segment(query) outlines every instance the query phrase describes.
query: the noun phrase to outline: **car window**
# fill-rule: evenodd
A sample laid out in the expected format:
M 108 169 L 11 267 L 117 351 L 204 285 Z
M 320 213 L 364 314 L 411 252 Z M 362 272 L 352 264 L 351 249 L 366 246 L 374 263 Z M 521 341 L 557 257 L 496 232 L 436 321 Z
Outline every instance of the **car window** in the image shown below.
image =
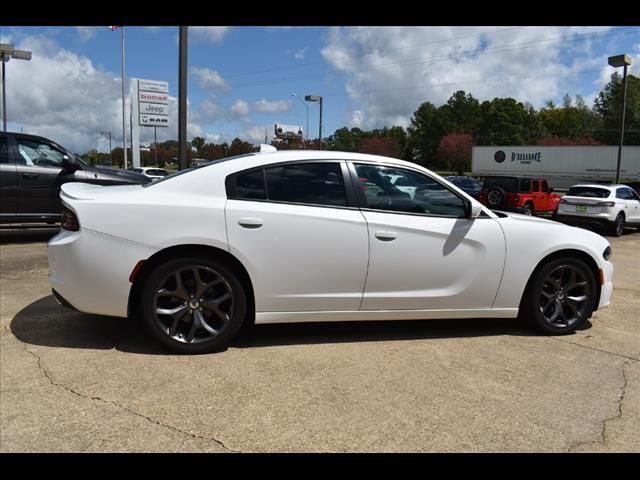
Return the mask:
M 617 189 L 616 190 L 616 198 L 621 199 L 627 199 L 627 195 L 626 194 L 625 189 L 619 188 Z
M 0 138 L 0 163 L 13 163 L 10 158 L 9 154 L 8 143 L 8 137 L 5 135 L 1 135 Z
M 21 164 L 31 166 L 37 166 L 55 168 L 61 168 L 63 163 L 63 158 L 65 154 L 47 143 L 38 140 L 17 138 L 17 141 Z
M 632 189 L 630 189 L 630 195 L 632 196 L 629 198 L 637 201 L 640 201 L 640 196 L 637 192 Z
M 268 200 L 281 201 L 297 203 L 337 206 L 347 206 L 347 200 L 342 171 L 340 163 L 309 163 L 289 164 L 265 169 Z
M 148 175 L 161 176 L 165 176 L 168 174 L 165 170 L 159 169 L 150 169 L 146 171 Z
M 594 198 L 608 198 L 611 193 L 608 189 L 593 187 L 581 187 L 577 186 L 575 187 L 571 187 L 566 194 L 568 196 L 589 197 Z
M 530 192 L 531 190 L 531 180 L 529 179 L 521 179 L 520 182 L 520 192 Z
M 239 175 L 236 180 L 236 191 L 235 198 L 252 199 L 259 199 L 266 200 L 266 194 L 263 170 L 261 169 Z
M 542 192 L 549 192 L 548 184 L 546 180 L 542 180 L 541 183 L 541 188 Z
M 483 185 L 483 189 L 487 190 L 495 187 L 499 187 L 503 188 L 506 192 L 517 193 L 517 189 L 518 183 L 517 179 L 512 177 L 485 177 Z
M 633 192 L 633 190 L 629 188 L 623 188 L 618 190 L 618 192 L 622 192 L 622 197 L 618 197 L 628 200 L 635 200 L 636 198 L 635 192 Z
M 456 217 L 465 217 L 465 206 L 463 200 L 445 187 L 428 176 L 409 170 L 398 168 L 364 164 L 355 164 L 356 170 L 365 199 L 367 207 L 372 209 L 399 212 Z M 398 180 L 393 183 L 389 181 L 389 177 L 403 178 L 403 185 L 398 185 Z

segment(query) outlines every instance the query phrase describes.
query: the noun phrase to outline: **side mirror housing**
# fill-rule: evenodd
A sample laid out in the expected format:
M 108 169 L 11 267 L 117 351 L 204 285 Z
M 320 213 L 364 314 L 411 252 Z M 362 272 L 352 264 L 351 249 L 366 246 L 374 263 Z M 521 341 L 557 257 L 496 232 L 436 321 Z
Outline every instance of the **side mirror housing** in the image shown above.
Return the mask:
M 64 170 L 69 172 L 72 173 L 79 169 L 79 167 L 69 156 L 65 154 L 63 157 L 63 161 L 62 165 Z
M 467 206 L 467 218 L 473 219 L 479 217 L 482 211 L 483 206 L 480 203 L 476 202 L 469 202 Z

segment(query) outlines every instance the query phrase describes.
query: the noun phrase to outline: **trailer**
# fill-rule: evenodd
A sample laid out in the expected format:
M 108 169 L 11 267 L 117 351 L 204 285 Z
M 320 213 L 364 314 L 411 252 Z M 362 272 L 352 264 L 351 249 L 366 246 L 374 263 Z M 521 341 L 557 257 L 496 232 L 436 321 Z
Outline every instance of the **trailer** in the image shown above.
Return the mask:
M 618 153 L 618 146 L 474 146 L 472 152 L 472 172 L 474 176 L 505 175 L 531 176 L 546 179 L 553 188 L 563 189 L 579 183 L 615 183 Z M 636 185 L 640 185 L 640 146 L 623 146 L 620 173 L 620 182 Z

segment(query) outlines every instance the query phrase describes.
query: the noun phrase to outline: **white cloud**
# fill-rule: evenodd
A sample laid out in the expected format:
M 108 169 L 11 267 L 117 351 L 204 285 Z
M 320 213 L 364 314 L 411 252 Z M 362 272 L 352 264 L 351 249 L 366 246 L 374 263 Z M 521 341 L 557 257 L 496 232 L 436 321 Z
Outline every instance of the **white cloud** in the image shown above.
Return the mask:
M 267 136 L 267 141 L 270 142 L 273 137 L 273 134 L 269 135 L 269 134 L 273 129 L 273 125 L 255 125 L 248 128 L 241 132 L 238 136 L 241 140 L 256 144 L 264 143 L 265 139 L 265 133 Z
M 258 112 L 272 113 L 276 113 L 288 111 L 292 108 L 293 104 L 294 103 L 290 100 L 268 101 L 263 98 L 253 103 L 253 109 Z
M 77 32 L 79 36 L 82 41 L 87 41 L 93 38 L 97 34 L 98 30 L 98 28 L 107 28 L 105 27 L 75 27 Z
M 231 110 L 231 112 L 236 115 L 243 117 L 249 116 L 250 110 L 249 106 L 247 102 L 241 99 L 239 99 L 232 105 Z
M 198 41 L 198 40 L 207 42 L 216 43 L 221 43 L 224 37 L 230 29 L 230 27 L 222 26 L 217 26 L 205 27 L 200 26 L 196 27 L 189 27 L 189 32 L 194 39 L 194 40 Z
M 112 133 L 112 144 L 114 148 L 122 144 L 122 116 L 120 74 L 98 69 L 89 58 L 61 48 L 56 42 L 45 36 L 28 36 L 15 47 L 33 51 L 31 62 L 11 62 L 7 64 L 6 77 L 8 126 L 16 130 L 45 136 L 80 154 L 94 148 L 107 149 L 108 141 L 98 133 L 103 131 Z M 158 128 L 158 142 L 177 137 L 177 124 L 178 111 L 176 97 L 170 97 L 171 128 Z M 189 135 L 202 133 L 202 128 L 193 114 L 189 111 Z M 141 143 L 147 143 L 153 140 L 153 128 L 141 128 Z
M 527 101 L 539 108 L 545 101 L 567 92 L 573 96 L 578 93 L 579 77 L 571 74 L 594 64 L 591 45 L 571 49 L 573 59 L 569 65 L 563 58 L 572 42 L 561 37 L 569 35 L 591 35 L 606 32 L 609 27 L 502 27 L 376 27 L 342 28 L 336 27 L 329 30 L 321 56 L 337 71 L 346 77 L 345 90 L 353 105 L 353 110 L 346 115 L 353 125 L 366 129 L 395 124 L 406 126 L 417 107 L 426 100 L 440 106 L 457 90 L 464 90 L 480 100 L 511 96 L 523 102 Z
M 294 58 L 299 60 L 303 60 L 305 57 L 305 53 L 307 49 L 308 48 L 304 48 L 299 50 L 294 53 Z
M 230 88 L 225 81 L 217 71 L 206 68 L 192 67 L 190 69 L 191 74 L 193 74 L 201 88 L 216 90 L 224 92 L 229 90 Z

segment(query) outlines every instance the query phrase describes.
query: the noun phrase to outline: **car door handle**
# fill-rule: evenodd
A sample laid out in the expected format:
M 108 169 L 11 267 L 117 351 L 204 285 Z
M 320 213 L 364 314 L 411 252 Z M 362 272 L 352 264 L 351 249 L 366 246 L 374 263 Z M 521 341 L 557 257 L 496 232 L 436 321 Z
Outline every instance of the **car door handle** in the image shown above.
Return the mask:
M 252 229 L 256 229 L 261 227 L 262 225 L 263 227 L 263 220 L 258 218 L 241 218 L 238 220 L 238 224 L 244 228 Z
M 392 231 L 376 231 L 375 233 L 375 237 L 382 241 L 392 241 L 397 238 L 397 233 Z
M 21 175 L 25 178 L 29 179 L 33 179 L 39 177 L 40 174 L 38 173 L 24 173 Z

